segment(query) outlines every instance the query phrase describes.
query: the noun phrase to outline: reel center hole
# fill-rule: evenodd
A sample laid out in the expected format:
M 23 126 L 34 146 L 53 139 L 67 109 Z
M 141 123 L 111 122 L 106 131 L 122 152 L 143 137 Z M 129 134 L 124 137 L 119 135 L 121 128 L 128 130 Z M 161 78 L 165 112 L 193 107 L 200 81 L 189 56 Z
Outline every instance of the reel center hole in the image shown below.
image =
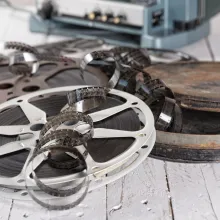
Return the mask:
M 39 131 L 43 128 L 44 124 L 35 124 L 33 125 L 29 128 L 33 131 Z
M 32 85 L 34 86 L 27 86 L 23 88 L 23 91 L 26 92 L 32 92 L 36 91 L 40 89 L 40 87 L 38 86 Z
M 13 84 L 9 83 L 2 83 L 4 84 L 0 84 L 0 88 L 1 90 L 8 89 L 12 88 L 13 86 Z

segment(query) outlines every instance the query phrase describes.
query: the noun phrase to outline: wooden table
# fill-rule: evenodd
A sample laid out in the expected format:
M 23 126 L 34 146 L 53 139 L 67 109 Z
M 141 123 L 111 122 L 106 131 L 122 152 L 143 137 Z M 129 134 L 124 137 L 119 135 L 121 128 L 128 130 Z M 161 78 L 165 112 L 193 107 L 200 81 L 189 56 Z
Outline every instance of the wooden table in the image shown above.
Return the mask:
M 29 202 L 0 199 L 0 220 L 13 220 L 28 219 L 35 220 L 45 219 L 58 220 L 62 219 L 69 220 L 77 219 L 88 220 L 183 220 L 215 220 L 220 219 L 220 210 L 219 206 L 220 200 L 220 164 L 215 163 L 211 164 L 189 164 L 166 162 L 149 158 L 143 163 L 137 169 L 128 175 L 114 183 L 95 191 L 89 193 L 83 203 L 76 208 L 65 211 L 48 211 L 42 208 L 33 202 Z M 22 41 L 34 45 L 61 40 L 66 38 L 30 33 L 28 29 L 28 14 L 0 7 L 0 41 Z M 219 27 L 220 17 L 218 14 L 212 21 L 212 33 L 208 38 L 180 49 L 194 56 L 201 60 L 220 60 L 220 32 Z

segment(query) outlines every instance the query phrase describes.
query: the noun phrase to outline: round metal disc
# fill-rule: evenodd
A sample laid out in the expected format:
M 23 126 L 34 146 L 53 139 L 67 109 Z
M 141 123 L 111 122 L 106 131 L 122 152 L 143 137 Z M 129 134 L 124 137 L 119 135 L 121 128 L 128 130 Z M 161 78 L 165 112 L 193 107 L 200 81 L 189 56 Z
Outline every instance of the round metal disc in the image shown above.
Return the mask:
M 95 112 L 90 113 L 94 123 L 98 123 L 110 117 L 126 110 L 134 109 L 143 125 L 139 130 L 131 131 L 114 129 L 114 127 L 107 129 L 101 127 L 94 130 L 94 138 L 98 139 L 119 137 L 126 138 L 131 136 L 135 140 L 128 149 L 111 158 L 107 158 L 106 161 L 99 161 L 92 153 L 88 155 L 86 160 L 89 165 L 89 179 L 94 180 L 101 179 L 101 182 L 94 181 L 94 185 L 93 188 L 97 188 L 113 181 L 121 177 L 133 169 L 145 159 L 152 149 L 155 139 L 155 133 L 153 117 L 149 108 L 139 99 L 127 93 L 115 90 L 111 90 L 110 95 L 127 101 L 126 102 L 118 106 Z M 62 94 L 75 89 L 81 88 L 84 86 L 72 86 L 70 87 L 64 87 L 31 93 L 27 95 L 16 98 L 2 104 L 1 105 L 2 114 L 10 106 L 19 106 L 28 119 L 30 124 L 20 125 L 15 125 L 0 126 L 0 134 L 9 136 L 26 134 L 31 134 L 31 136 L 24 137 L 25 139 L 18 140 L 2 145 L 0 155 L 2 156 L 6 154 L 16 152 L 22 149 L 28 149 L 29 153 L 28 157 L 32 154 L 36 141 L 39 137 L 39 131 L 32 128 L 35 125 L 44 124 L 47 119 L 46 111 L 28 102 L 34 98 L 50 95 L 54 95 L 60 93 Z M 24 188 L 23 175 L 25 174 L 22 172 L 11 178 L 0 176 L 0 183 L 6 186 L 18 189 Z M 128 161 L 134 154 L 138 154 L 138 159 L 124 169 L 117 173 L 106 177 L 106 174 L 120 167 Z M 66 177 L 61 176 L 50 178 L 43 178 L 45 182 L 54 185 L 59 178 L 59 183 L 65 183 L 69 177 L 75 178 L 74 173 Z M 89 153 L 91 149 L 87 149 Z M 145 145 L 145 148 L 140 148 Z M 30 187 L 35 187 L 34 184 Z
M 220 91 L 220 62 L 176 62 L 178 63 L 162 64 L 155 65 L 149 67 L 145 69 L 153 78 L 159 78 L 164 81 L 167 86 L 171 88 L 175 95 L 176 99 L 180 102 L 183 107 L 192 109 L 210 111 L 220 112 L 220 99 L 219 95 Z
M 213 162 L 220 161 L 220 133 L 219 124 L 220 100 L 219 96 L 220 88 L 220 71 L 219 73 L 220 66 L 220 62 L 177 62 L 179 63 L 163 64 L 158 64 L 145 69 L 154 78 L 160 78 L 165 82 L 167 86 L 171 88 L 174 93 L 177 100 L 181 104 L 182 110 L 182 118 L 183 124 L 181 133 L 177 133 L 157 131 L 156 145 L 151 153 L 151 156 L 161 159 L 182 162 Z
M 157 140 L 154 148 L 151 153 L 151 157 L 164 160 L 179 162 L 201 163 L 206 162 L 220 162 L 220 134 L 212 135 L 205 135 L 191 134 L 173 133 L 167 132 L 157 131 Z

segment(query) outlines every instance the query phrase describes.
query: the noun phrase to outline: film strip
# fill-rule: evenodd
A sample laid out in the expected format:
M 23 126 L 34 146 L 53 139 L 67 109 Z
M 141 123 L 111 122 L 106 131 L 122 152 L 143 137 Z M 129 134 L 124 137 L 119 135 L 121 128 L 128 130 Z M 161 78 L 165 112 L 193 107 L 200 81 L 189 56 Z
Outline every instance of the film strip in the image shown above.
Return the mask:
M 58 169 L 73 169 L 80 166 L 84 168 L 79 171 L 84 175 L 79 179 L 83 180 L 76 184 L 76 179 L 68 183 L 68 188 L 67 186 L 60 188 L 55 188 L 43 183 L 32 169 L 31 173 L 34 180 L 39 189 L 47 194 L 56 198 L 56 202 L 49 203 L 41 200 L 37 196 L 28 186 L 26 177 L 26 188 L 31 198 L 45 208 L 53 210 L 62 210 L 72 208 L 79 204 L 86 196 L 89 186 L 88 176 L 86 172 L 87 170 L 87 165 L 83 155 L 78 151 L 76 147 L 82 145 L 86 145 L 89 140 L 93 138 L 94 130 L 92 118 L 84 113 L 74 111 L 74 109 L 70 107 L 48 121 L 40 131 L 40 138 L 34 153 L 28 162 L 27 169 L 29 165 L 34 163 L 38 156 L 46 152 L 49 152 L 49 164 Z M 102 89 L 93 87 L 91 88 L 87 88 L 79 89 L 68 92 L 68 98 L 69 102 L 72 106 L 80 100 L 81 101 L 85 98 L 100 99 L 101 95 L 100 90 Z M 67 125 L 65 129 L 59 127 L 68 122 L 77 124 L 80 122 L 89 125 L 89 126 L 83 134 L 76 130 L 68 129 Z M 72 159 L 73 160 L 61 161 L 55 159 L 53 154 L 60 155 L 60 151 L 66 153 L 71 153 Z M 83 188 L 85 189 L 77 200 L 75 202 L 72 197 Z M 67 198 L 65 197 L 71 198 L 71 202 L 67 204 L 63 203 L 63 198 Z M 89 89 L 93 91 L 91 97 L 88 93 Z M 103 88 L 101 92 L 108 90 Z M 106 96 L 106 92 L 102 97 Z M 91 110 L 94 106 L 90 106 Z
M 33 169 L 32 169 L 31 173 L 34 180 L 39 189 L 52 197 L 54 197 L 49 200 L 50 202 L 39 199 L 37 195 L 34 190 L 28 187 L 28 176 L 26 176 L 25 182 L 27 191 L 33 200 L 42 206 L 50 210 L 63 210 L 72 208 L 76 206 L 81 203 L 84 199 L 88 191 L 89 184 L 87 176 L 81 178 L 84 180 L 80 182 L 81 183 L 76 184 L 76 179 L 74 179 L 71 183 L 71 181 L 67 184 L 69 185 L 62 188 L 60 187 L 58 188 L 52 187 L 42 182 L 37 176 Z M 53 144 L 54 145 L 46 146 L 47 147 L 42 146 L 42 148 L 36 151 L 35 152 L 28 162 L 27 167 L 28 168 L 30 164 L 33 164 L 35 159 L 40 155 L 44 154 L 45 152 L 52 151 L 59 151 L 67 153 L 68 152 L 74 155 L 74 161 L 79 160 L 84 166 L 84 170 L 86 170 L 87 169 L 85 160 L 84 158 L 74 146 L 62 145 L 58 142 L 57 146 Z M 74 197 L 73 199 L 72 196 L 79 192 L 83 187 L 85 188 L 83 192 L 81 194 L 79 198 L 74 201 Z M 67 202 L 69 198 L 70 199 L 71 197 L 71 202 Z M 56 197 L 56 200 L 52 199 Z
M 96 60 L 100 60 L 104 61 L 105 59 L 110 57 L 115 56 L 115 60 L 118 64 L 118 72 L 120 72 L 120 80 L 115 80 L 113 84 L 116 88 L 130 93 L 135 95 L 141 99 L 150 106 L 154 113 L 155 117 L 155 123 L 156 129 L 163 131 L 181 132 L 182 126 L 182 116 L 181 109 L 176 101 L 173 93 L 171 89 L 165 85 L 166 84 L 159 79 L 152 79 L 150 75 L 143 68 L 150 66 L 150 60 L 140 52 L 140 50 L 136 49 L 121 47 L 123 48 L 115 48 L 111 50 L 111 53 L 107 51 L 101 52 L 94 52 L 86 55 L 81 64 L 81 67 L 84 71 L 86 65 Z M 190 59 L 190 57 L 185 57 L 186 59 Z M 118 79 L 119 73 L 115 79 Z M 157 108 L 157 110 L 153 109 Z
M 137 61 L 136 66 L 132 66 L 132 61 L 130 60 L 129 62 L 123 58 L 127 57 L 131 58 L 134 51 L 133 49 L 125 50 L 128 48 L 119 48 L 115 51 L 122 53 L 126 51 L 126 55 L 120 59 L 118 57 L 118 61 L 121 65 L 121 77 L 119 82 L 116 88 L 130 93 L 134 94 L 142 100 L 148 105 L 150 106 L 154 113 L 155 117 L 155 125 L 157 130 L 168 131 L 181 132 L 182 124 L 182 117 L 181 110 L 178 104 L 175 99 L 174 95 L 171 89 L 165 85 L 166 84 L 159 79 L 152 79 L 150 75 L 144 70 L 142 65 L 137 66 Z M 146 62 L 146 67 L 150 64 Z M 155 107 L 157 109 L 155 112 Z
M 152 111 L 154 112 L 155 120 L 155 126 L 157 130 L 166 131 L 181 132 L 182 124 L 182 117 L 181 110 L 178 104 L 175 99 L 174 95 L 170 89 L 161 80 L 157 79 L 152 79 L 154 80 L 150 80 L 144 84 L 136 91 L 136 95 L 151 107 Z
M 36 48 L 24 43 L 11 41 L 10 42 L 6 42 L 4 46 L 5 46 L 5 49 L 12 49 L 22 52 L 32 53 L 37 55 L 38 54 L 39 54 Z
M 46 54 L 40 54 L 37 50 L 36 48 L 26 44 L 17 42 L 6 42 L 5 45 L 5 49 L 13 49 L 17 51 L 24 52 L 22 53 L 14 53 L 13 55 L 9 56 L 9 69 L 13 74 L 18 75 L 29 75 L 36 74 L 38 70 L 40 65 L 40 61 L 61 62 L 65 63 L 66 62 L 70 62 L 74 63 L 76 62 L 71 59 L 63 56 L 59 56 L 53 55 L 53 56 Z
M 151 64 L 150 60 L 148 56 L 144 55 L 140 49 L 136 49 L 124 47 L 117 47 L 119 48 L 114 48 L 109 51 L 97 51 L 87 54 L 82 60 L 80 64 L 81 71 L 82 73 L 82 77 L 87 84 L 90 84 L 85 79 L 84 75 L 85 71 L 93 69 L 98 78 L 107 77 L 103 82 L 102 86 L 105 86 L 107 82 L 107 87 L 114 88 L 117 84 L 118 86 L 116 87 L 125 91 L 133 94 L 137 94 L 139 98 L 143 98 L 146 103 L 150 105 L 163 98 L 164 102 L 163 106 L 161 109 L 161 114 L 156 117 L 159 122 L 155 124 L 159 126 L 156 128 L 166 130 L 170 127 L 165 125 L 161 127 L 161 120 L 166 119 L 163 123 L 167 124 L 167 118 L 171 118 L 170 122 L 178 125 L 177 127 L 181 128 L 181 117 L 176 115 L 181 111 L 178 107 L 174 108 L 170 107 L 170 109 L 174 109 L 167 115 L 163 110 L 169 108 L 166 106 L 172 105 L 172 101 L 167 101 L 168 99 L 164 98 L 166 95 L 169 99 L 174 99 L 174 96 L 170 88 L 167 87 L 161 80 L 157 79 L 151 80 L 150 75 L 143 69 Z M 34 47 L 33 49 L 31 46 L 14 42 L 9 42 L 5 44 L 7 48 L 15 48 L 22 51 L 31 52 L 35 53 L 34 55 L 38 57 L 39 60 L 44 57 L 53 60 L 53 57 L 44 54 L 40 56 Z M 71 59 L 63 57 L 55 56 L 54 60 L 59 60 L 60 62 L 64 62 Z M 181 55 L 187 59 L 192 59 L 188 56 Z M 176 101 L 174 105 L 178 105 Z
M 159 115 L 155 117 L 156 119 L 156 129 L 165 131 L 171 129 L 177 132 L 181 132 L 182 122 L 180 115 L 179 117 L 181 111 L 176 102 L 173 94 L 170 88 L 167 87 L 164 82 L 159 79 L 152 79 L 148 73 L 142 69 L 150 65 L 150 59 L 145 56 L 137 49 L 122 47 L 111 49 L 111 52 L 107 51 L 94 52 L 86 55 L 82 61 L 81 66 L 83 71 L 86 67 L 86 66 L 94 61 L 100 60 L 105 62 L 107 58 L 115 56 L 116 62 L 118 62 L 118 66 L 117 73 L 114 72 L 113 77 L 117 74 L 116 80 L 112 82 L 112 86 L 119 84 L 116 88 L 121 89 L 125 91 L 136 95 L 143 100 L 150 106 L 155 103 L 161 105 L 161 100 L 163 103 Z M 120 81 L 119 80 L 119 72 L 122 73 Z M 109 65 L 112 66 L 112 64 Z
M 217 121 L 219 109 L 217 107 L 220 100 L 215 96 L 217 88 L 215 82 L 211 83 L 216 76 L 218 69 L 219 63 L 213 62 L 199 62 L 189 56 L 177 52 L 176 63 L 154 65 L 144 70 L 151 75 L 152 79 L 149 80 L 149 84 L 155 85 L 152 81 L 160 77 L 169 83 L 171 89 L 165 85 L 160 88 L 160 83 L 156 83 L 157 88 L 151 92 L 151 86 L 142 86 L 137 95 L 149 105 L 155 117 L 155 126 L 157 130 L 157 139 L 155 147 L 150 156 L 160 159 L 183 162 L 208 162 L 219 161 L 218 120 Z M 168 63 L 172 60 L 161 59 L 162 63 Z M 207 79 L 201 83 L 201 76 Z M 133 78 L 132 84 L 139 83 Z M 171 94 L 172 90 L 175 92 L 175 96 Z M 134 84 L 131 88 L 136 88 Z M 185 75 L 186 71 L 189 78 Z M 156 64 L 160 60 L 156 60 Z M 151 53 L 149 49 L 149 54 Z
M 48 122 L 44 126 L 41 130 L 40 135 L 40 139 L 35 149 L 34 153 L 28 162 L 27 167 L 40 155 L 41 155 L 45 152 L 51 151 L 49 152 L 50 157 L 49 161 L 52 166 L 59 169 L 63 168 L 69 169 L 74 167 L 77 162 L 83 164 L 86 170 L 86 163 L 82 155 L 75 149 L 73 151 L 73 147 L 78 146 L 73 144 L 86 145 L 86 142 L 93 137 L 93 123 L 91 118 L 79 112 L 76 112 L 73 107 L 75 103 L 84 99 L 92 98 L 93 100 L 97 98 L 99 99 L 99 103 L 100 105 L 100 100 L 104 101 L 108 89 L 97 88 L 93 87 L 94 88 L 87 88 L 80 90 L 73 91 L 68 93 L 68 100 L 71 108 L 67 108 L 62 112 L 58 115 L 54 117 Z M 81 197 L 74 202 L 64 205 L 63 204 L 57 205 L 57 200 L 55 205 L 49 204 L 38 199 L 33 190 L 29 189 L 27 183 L 27 178 L 26 181 L 26 188 L 29 194 L 33 200 L 37 202 L 44 207 L 49 209 L 56 210 L 68 209 L 73 207 L 79 204 L 85 197 L 88 190 L 88 181 L 84 181 L 78 185 L 73 187 L 70 189 L 58 189 L 52 188 L 40 181 L 33 169 L 31 173 L 36 184 L 38 188 L 47 194 L 56 197 L 67 197 L 71 196 L 81 190 L 82 187 L 87 183 L 85 190 Z M 88 123 L 91 127 L 89 131 L 83 134 L 82 133 L 78 133 L 78 139 L 75 131 L 64 129 L 56 131 L 59 126 L 68 121 L 76 121 L 81 122 Z M 75 155 L 74 161 L 62 162 L 57 161 L 52 158 L 54 149 L 57 152 L 59 150 L 66 152 L 67 151 Z M 22 44 L 18 44 L 14 43 L 7 43 L 6 46 L 8 48 L 15 48 L 18 50 L 30 52 L 35 53 L 36 57 L 40 60 L 46 57 L 45 55 L 40 55 L 33 49 L 30 46 Z M 101 54 L 93 54 L 95 59 L 101 59 L 108 58 L 106 54 L 102 52 Z M 21 59 L 15 59 L 16 55 L 13 56 L 14 62 L 10 64 L 17 66 Z M 115 87 L 114 86 L 112 79 L 110 79 L 111 87 Z M 46 145 L 51 142 L 55 141 L 56 145 L 54 147 L 54 143 Z M 64 61 L 63 57 L 61 57 L 57 60 Z M 118 74 L 117 69 L 113 75 Z M 94 108 L 94 106 L 89 106 L 90 109 Z M 23 58 L 22 62 L 26 63 L 24 59 Z M 109 82 L 107 86 L 110 86 Z M 56 60 L 56 58 L 51 60 Z M 50 132 L 51 128 L 53 130 Z M 76 156 L 78 159 L 77 161 Z
M 137 49 L 125 47 L 118 47 L 111 49 L 111 50 L 116 58 L 117 61 L 121 64 L 129 66 L 134 69 L 141 70 L 151 65 L 151 61 L 148 55 L 144 55 L 140 49 Z
M 144 70 L 149 73 L 152 79 L 149 79 L 148 86 L 142 85 L 136 95 L 146 102 L 150 107 L 155 117 L 155 126 L 157 130 L 157 141 L 155 147 L 152 152 L 152 156 L 160 159 L 183 162 L 208 162 L 219 161 L 218 120 L 217 121 L 219 111 L 218 106 L 219 100 L 216 96 L 217 87 L 216 80 L 217 82 L 216 74 L 219 64 L 218 62 L 199 62 L 194 58 L 183 53 L 172 51 L 163 51 L 167 54 L 175 55 L 174 59 L 164 59 L 164 55 L 162 50 L 152 49 L 153 53 L 162 53 L 162 59 L 152 60 L 152 63 L 169 63 L 168 65 L 164 64 L 154 65 Z M 134 76 L 130 81 L 132 85 L 128 91 L 134 94 L 135 89 L 139 83 Z M 155 85 L 153 81 L 157 80 L 157 76 L 169 82 L 170 88 L 165 85 L 163 86 L 158 81 Z M 156 90 L 151 91 L 151 84 L 155 86 Z M 207 80 L 201 82 L 201 76 Z M 129 85 L 128 81 L 122 85 Z M 149 49 L 149 56 L 151 53 L 151 49 Z M 185 75 L 186 71 L 189 78 Z M 216 79 L 214 84 L 213 79 Z M 183 86 L 182 85 L 182 81 L 184 81 Z
M 101 69 L 101 73 L 103 76 L 103 71 L 106 76 L 111 76 L 108 78 L 110 78 L 107 85 L 108 88 L 114 88 L 118 82 L 118 81 L 120 77 L 120 67 L 118 63 L 115 59 L 114 54 L 110 51 L 96 51 L 86 55 L 82 60 L 80 64 L 81 69 L 83 74 L 85 73 L 83 72 L 87 69 L 95 68 L 97 73 L 100 73 L 100 69 Z M 97 71 L 97 67 L 98 65 L 98 69 Z

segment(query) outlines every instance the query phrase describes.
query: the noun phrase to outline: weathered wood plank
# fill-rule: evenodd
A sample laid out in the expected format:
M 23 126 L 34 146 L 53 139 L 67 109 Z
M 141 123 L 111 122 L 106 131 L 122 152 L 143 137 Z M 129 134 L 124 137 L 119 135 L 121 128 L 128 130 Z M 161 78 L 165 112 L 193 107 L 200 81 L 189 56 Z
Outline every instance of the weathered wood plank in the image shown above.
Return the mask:
M 218 218 L 213 208 L 208 189 L 207 188 L 206 182 L 201 169 L 202 165 L 198 164 L 186 164 L 166 162 L 167 171 L 168 175 L 168 179 L 170 187 L 172 201 L 174 213 L 174 218 L 177 220 L 186 220 L 184 219 L 191 220 L 198 219 L 217 220 Z
M 209 164 L 201 166 L 201 171 L 203 175 L 209 195 L 209 197 L 212 203 L 212 208 L 215 212 L 218 219 L 220 219 L 219 199 L 220 197 L 220 164 L 218 163 L 212 163 L 214 164 Z M 212 33 L 208 38 L 207 40 L 207 44 L 209 48 L 209 50 L 212 55 L 212 60 L 216 61 L 220 61 L 220 47 L 219 42 L 220 32 L 218 28 L 216 28 L 220 21 L 220 13 L 213 18 L 211 25 L 212 23 Z
M 205 165 L 196 164 L 182 164 L 178 163 L 166 162 L 166 170 L 168 177 L 168 183 L 169 181 L 171 195 L 174 214 L 174 218 L 178 220 L 187 219 L 214 219 L 218 219 L 217 213 L 213 206 L 211 197 L 208 189 L 207 180 L 203 172 L 203 168 L 209 165 L 203 164 Z M 194 56 L 201 60 L 211 60 L 211 55 L 207 41 L 207 39 L 205 39 L 181 49 L 183 51 L 189 53 Z
M 13 201 L 9 199 L 0 198 L 0 219 L 3 220 L 9 220 L 10 216 L 10 213 L 13 207 Z M 1 193 L 0 195 L 1 197 Z
M 216 215 L 219 220 L 220 218 L 219 200 L 220 196 L 220 165 L 219 163 L 215 163 L 213 164 L 209 164 L 202 166 L 201 167 L 201 171 L 204 177 L 208 193 L 209 193 L 209 196 L 212 203 L 212 208 L 215 212 Z
M 169 192 L 167 187 L 166 176 L 164 168 L 164 162 L 160 161 L 150 158 L 147 159 L 147 160 L 131 173 L 126 176 L 120 180 L 112 184 L 108 185 L 107 190 L 107 201 L 108 219 L 112 220 L 125 219 L 139 220 L 150 219 L 161 219 L 168 220 L 172 219 L 172 212 L 170 208 Z
M 27 218 L 33 220 L 43 220 L 47 219 L 54 220 L 60 220 L 64 219 L 67 220 L 71 220 L 79 218 L 82 220 L 105 220 L 106 216 L 106 189 L 107 188 L 103 187 L 101 189 L 95 190 L 87 195 L 83 203 L 72 209 L 63 211 L 49 211 L 43 208 L 34 202 L 32 201 L 27 202 L 25 201 L 16 201 L 14 200 L 13 208 L 11 211 L 10 216 L 10 220 L 17 220 Z

